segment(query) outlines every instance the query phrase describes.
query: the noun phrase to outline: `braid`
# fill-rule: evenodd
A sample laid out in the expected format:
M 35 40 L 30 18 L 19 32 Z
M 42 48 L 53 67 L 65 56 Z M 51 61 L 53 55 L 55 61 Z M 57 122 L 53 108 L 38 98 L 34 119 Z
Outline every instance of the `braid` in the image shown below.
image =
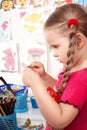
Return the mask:
M 73 58 L 74 50 L 74 46 L 76 42 L 76 37 L 75 36 L 76 30 L 76 26 L 75 25 L 71 25 L 70 28 L 70 36 L 69 34 L 70 38 L 70 42 L 69 49 L 67 53 L 68 59 L 66 68 L 65 68 L 63 80 L 58 90 L 59 93 L 62 93 L 66 86 L 67 82 L 69 78 L 71 67 L 72 69 Z

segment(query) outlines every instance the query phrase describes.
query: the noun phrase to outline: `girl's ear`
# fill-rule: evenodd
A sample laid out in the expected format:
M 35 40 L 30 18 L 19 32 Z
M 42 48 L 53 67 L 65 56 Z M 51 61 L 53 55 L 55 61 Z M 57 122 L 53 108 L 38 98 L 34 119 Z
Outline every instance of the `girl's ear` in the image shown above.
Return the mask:
M 81 33 L 77 33 L 76 36 L 77 41 L 76 39 L 76 45 L 78 49 L 80 49 L 84 46 L 85 42 L 85 36 Z

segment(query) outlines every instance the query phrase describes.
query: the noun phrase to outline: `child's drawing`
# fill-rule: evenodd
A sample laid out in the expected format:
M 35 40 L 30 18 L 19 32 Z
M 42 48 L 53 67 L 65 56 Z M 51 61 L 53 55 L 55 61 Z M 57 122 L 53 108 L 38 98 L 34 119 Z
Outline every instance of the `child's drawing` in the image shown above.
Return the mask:
M 3 72 L 17 72 L 18 70 L 18 56 L 17 51 L 16 44 L 1 43 L 0 46 L 0 55 L 1 53 L 0 58 L 0 71 Z
M 3 50 L 3 52 L 5 55 L 6 56 L 1 59 L 4 60 L 4 67 L 7 68 L 5 69 L 9 71 L 10 70 L 14 71 L 15 69 L 15 60 L 14 56 L 15 58 L 15 53 L 12 53 L 12 52 L 11 48 L 10 48 Z
M 10 40 L 10 20 L 8 19 L 0 19 L 0 40 Z

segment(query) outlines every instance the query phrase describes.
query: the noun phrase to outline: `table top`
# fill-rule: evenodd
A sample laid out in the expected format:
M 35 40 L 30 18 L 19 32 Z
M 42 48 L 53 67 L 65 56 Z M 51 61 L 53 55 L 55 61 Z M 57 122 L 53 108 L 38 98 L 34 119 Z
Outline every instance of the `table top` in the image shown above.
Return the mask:
M 23 127 L 25 123 L 25 121 L 29 118 L 31 121 L 31 125 L 40 125 L 42 123 L 45 127 L 45 120 L 41 113 L 39 109 L 32 108 L 30 102 L 28 102 L 28 111 L 21 113 L 16 113 L 17 121 L 18 128 L 21 128 L 21 130 L 31 130 L 28 128 L 29 129 L 23 128 Z M 37 129 L 32 129 L 35 130 L 39 130 Z M 42 129 L 41 128 L 41 130 L 42 130 Z

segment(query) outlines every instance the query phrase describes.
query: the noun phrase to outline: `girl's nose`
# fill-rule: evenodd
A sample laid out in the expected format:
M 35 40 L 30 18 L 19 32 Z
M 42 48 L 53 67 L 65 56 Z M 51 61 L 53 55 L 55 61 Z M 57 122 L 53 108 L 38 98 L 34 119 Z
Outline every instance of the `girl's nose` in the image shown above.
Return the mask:
M 54 57 L 58 57 L 58 53 L 55 49 L 53 56 L 54 54 Z

